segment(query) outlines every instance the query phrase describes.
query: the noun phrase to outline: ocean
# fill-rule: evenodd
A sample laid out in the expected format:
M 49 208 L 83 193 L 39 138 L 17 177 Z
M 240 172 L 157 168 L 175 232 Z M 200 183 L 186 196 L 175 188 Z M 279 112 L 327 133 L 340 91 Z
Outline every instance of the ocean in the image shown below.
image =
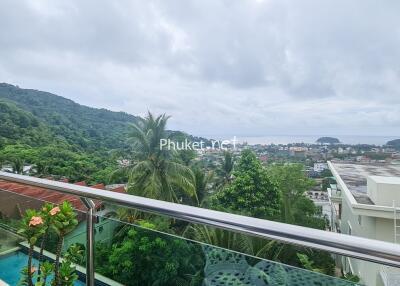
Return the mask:
M 272 135 L 270 136 L 256 136 L 250 137 L 242 136 L 236 136 L 238 142 L 246 142 L 251 145 L 258 144 L 278 144 L 301 143 L 315 143 L 318 138 L 328 136 L 324 135 L 319 136 L 315 135 L 305 135 L 301 136 L 297 135 Z M 388 141 L 400 138 L 400 136 L 369 136 L 347 135 L 328 135 L 331 137 L 338 138 L 341 143 L 354 145 L 359 144 L 381 145 L 385 145 Z M 231 139 L 232 136 L 225 138 L 220 139 Z

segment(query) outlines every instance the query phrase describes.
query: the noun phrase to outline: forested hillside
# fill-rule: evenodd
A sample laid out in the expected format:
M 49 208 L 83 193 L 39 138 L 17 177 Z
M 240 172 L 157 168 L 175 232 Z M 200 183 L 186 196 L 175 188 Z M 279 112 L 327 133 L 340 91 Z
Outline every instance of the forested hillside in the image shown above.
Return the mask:
M 7 145 L 16 143 L 29 144 L 33 146 L 37 146 L 49 143 L 52 139 L 51 132 L 48 127 L 44 124 L 36 117 L 29 112 L 23 110 L 17 107 L 14 103 L 5 101 L 0 99 L 0 148 Z
M 99 148 L 117 148 L 122 147 L 125 142 L 129 124 L 137 121 L 138 117 L 122 112 L 114 112 L 104 109 L 98 109 L 85 106 L 76 103 L 68 99 L 46 92 L 29 89 L 22 89 L 12 85 L 0 83 L 1 133 L 1 141 L 18 139 L 22 135 L 33 136 L 25 133 L 30 132 L 41 135 L 50 133 L 60 140 L 64 140 L 71 144 L 76 145 L 84 150 L 93 150 Z M 32 142 L 36 144 L 39 142 Z
M 15 173 L 58 179 L 67 179 L 71 182 L 85 181 L 89 185 L 100 183 L 128 183 L 127 193 L 134 195 L 228 212 L 320 229 L 326 229 L 328 223 L 322 213 L 305 194 L 316 183 L 307 177 L 302 164 L 272 164 L 266 167 L 252 150 L 244 149 L 238 157 L 229 152 L 223 152 L 218 157 L 202 158 L 193 150 L 172 150 L 159 148 L 160 139 L 167 138 L 178 141 L 191 140 L 211 143 L 207 139 L 191 136 L 183 132 L 166 130 L 168 118 L 166 114 L 155 116 L 150 113 L 143 119 L 124 113 L 86 107 L 64 98 L 45 92 L 24 89 L 0 83 L 0 166 Z M 193 277 L 200 274 L 192 271 L 202 268 L 205 263 L 201 248 L 195 249 L 186 244 L 186 239 L 170 244 L 154 232 L 155 236 L 122 228 L 111 244 L 97 244 L 96 248 L 99 252 L 103 267 L 96 270 L 100 273 L 126 285 L 135 278 L 143 286 L 149 281 L 160 281 L 164 285 L 174 285 L 177 277 L 186 283 L 181 285 L 192 285 L 188 272 Z M 233 237 L 226 232 L 199 225 L 190 225 L 139 215 L 134 219 L 144 222 L 143 226 L 180 236 L 184 235 L 191 239 L 270 259 L 275 259 L 294 266 L 309 268 L 316 264 L 320 273 L 334 275 L 334 262 L 329 254 L 319 251 L 311 252 L 295 246 L 272 244 L 268 242 L 238 234 Z M 156 261 L 155 273 L 149 277 L 143 269 L 149 268 L 146 264 L 137 264 L 128 275 L 120 271 L 110 271 L 110 269 L 123 269 L 127 262 L 133 259 L 132 255 L 151 257 L 151 261 Z M 119 212 L 121 219 L 132 217 L 125 209 Z M 160 252 L 166 253 L 161 262 L 157 262 Z M 153 244 L 155 238 L 163 243 Z M 173 266 L 165 270 L 165 263 Z
M 386 145 L 389 147 L 392 147 L 398 150 L 400 150 L 400 139 L 396 139 L 394 140 L 388 141 Z
M 117 160 L 130 157 L 130 143 L 128 139 L 132 123 L 137 123 L 140 118 L 123 112 L 115 112 L 104 109 L 98 109 L 85 106 L 76 103 L 71 100 L 46 92 L 29 89 L 24 89 L 5 83 L 0 83 L 0 167 L 4 165 L 11 166 L 15 172 L 21 172 L 24 165 L 32 165 L 35 169 L 35 173 L 43 175 L 52 175 L 69 178 L 72 182 L 83 180 L 94 183 L 102 182 L 107 183 L 125 181 L 124 177 L 116 177 L 110 180 L 111 175 L 118 167 Z M 166 131 L 167 136 L 174 136 L 181 139 L 185 138 L 198 141 L 202 140 L 209 143 L 205 138 L 194 137 L 179 131 Z
M 70 100 L 50 93 L 28 89 L 23 89 L 3 82 L 0 86 L 0 166 L 5 165 L 10 167 L 16 172 L 21 172 L 24 165 L 34 165 L 34 172 L 43 175 L 53 175 L 68 178 L 72 181 L 84 180 L 90 183 L 105 182 L 110 182 L 110 175 L 118 168 L 117 160 L 123 156 L 123 151 L 128 145 L 127 141 L 130 124 L 137 122 L 138 117 L 121 112 L 113 112 L 108 110 L 92 108 L 80 105 Z

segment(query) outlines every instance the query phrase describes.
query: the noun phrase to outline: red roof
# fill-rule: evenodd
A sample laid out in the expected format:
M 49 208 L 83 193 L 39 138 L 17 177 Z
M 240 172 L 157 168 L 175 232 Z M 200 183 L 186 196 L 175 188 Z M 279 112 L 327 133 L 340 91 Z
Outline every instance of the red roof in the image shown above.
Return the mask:
M 89 187 L 97 189 L 105 190 L 105 185 L 102 183 L 98 184 L 95 185 Z
M 24 184 L 0 180 L 0 190 L 3 190 L 15 193 L 21 195 L 35 198 L 35 199 L 56 204 L 60 204 L 65 201 L 69 201 L 73 206 L 77 210 L 82 211 L 86 211 L 86 208 L 82 202 L 79 197 L 72 195 L 64 194 L 56 191 L 38 187 L 26 185 Z M 94 201 L 97 208 L 102 203 L 96 199 L 95 201 Z
M 82 181 L 80 182 L 73 183 L 76 185 L 85 186 L 87 186 L 86 182 L 84 181 Z
M 120 193 L 126 194 L 127 193 L 125 187 L 126 186 L 122 186 L 115 188 L 110 190 L 110 191 Z

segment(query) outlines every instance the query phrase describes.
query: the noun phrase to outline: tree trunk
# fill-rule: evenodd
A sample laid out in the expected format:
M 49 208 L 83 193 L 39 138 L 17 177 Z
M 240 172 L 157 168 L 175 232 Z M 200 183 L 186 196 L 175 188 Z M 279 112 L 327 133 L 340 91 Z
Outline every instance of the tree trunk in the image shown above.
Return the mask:
M 33 286 L 32 278 L 32 274 L 31 270 L 32 266 L 32 258 L 33 254 L 34 244 L 30 244 L 28 255 L 28 270 L 27 268 L 28 274 L 28 284 L 29 286 Z
M 49 229 L 48 228 L 42 238 L 40 248 L 39 258 L 38 271 L 38 282 L 39 282 L 41 278 L 40 277 L 40 272 L 41 274 L 40 268 L 43 258 L 43 253 L 46 240 L 47 240 L 48 232 Z
M 289 223 L 288 224 L 292 223 L 292 215 L 291 204 L 291 200 L 288 194 L 285 194 L 284 197 L 284 207 L 285 223 Z
M 60 235 L 59 241 L 58 241 L 56 254 L 55 267 L 55 285 L 58 286 L 60 285 L 59 265 L 60 263 L 59 264 L 60 259 L 63 242 L 63 235 Z

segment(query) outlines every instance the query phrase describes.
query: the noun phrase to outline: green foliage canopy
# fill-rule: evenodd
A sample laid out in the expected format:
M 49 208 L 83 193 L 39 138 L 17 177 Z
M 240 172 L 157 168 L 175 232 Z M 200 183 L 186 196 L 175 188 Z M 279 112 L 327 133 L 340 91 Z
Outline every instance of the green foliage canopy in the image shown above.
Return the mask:
M 228 209 L 235 212 L 245 214 L 259 218 L 275 218 L 279 215 L 280 203 L 280 195 L 277 187 L 271 180 L 265 169 L 264 169 L 254 153 L 250 150 L 247 149 L 242 152 L 241 157 L 233 174 L 234 176 L 232 183 L 219 192 L 218 192 L 214 201 L 213 206 L 216 208 Z

